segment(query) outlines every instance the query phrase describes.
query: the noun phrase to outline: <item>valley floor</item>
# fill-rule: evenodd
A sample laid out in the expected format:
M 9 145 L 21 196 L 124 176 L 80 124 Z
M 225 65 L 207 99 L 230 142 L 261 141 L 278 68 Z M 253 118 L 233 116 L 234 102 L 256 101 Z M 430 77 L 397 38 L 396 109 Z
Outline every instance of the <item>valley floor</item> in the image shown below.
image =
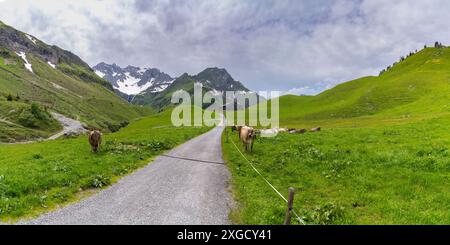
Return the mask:
M 320 132 L 301 134 L 280 133 L 276 138 L 258 138 L 255 143 L 253 152 L 245 155 L 272 184 L 286 196 L 290 186 L 296 189 L 294 208 L 299 215 L 303 217 L 307 224 L 450 224 L 450 192 L 448 188 L 450 181 L 450 115 L 404 124 L 395 125 L 384 124 L 370 127 L 326 128 Z M 226 141 L 225 133 L 222 139 L 224 158 L 229 165 L 233 178 L 232 184 L 235 198 L 240 205 L 231 215 L 233 222 L 241 224 L 282 224 L 287 205 L 275 193 L 254 171 L 236 150 L 231 141 L 238 142 L 238 136 L 230 131 L 230 141 Z M 301 121 L 292 124 L 303 124 Z
M 92 153 L 86 135 L 75 138 L 54 140 L 28 144 L 6 145 L 0 145 L 0 219 L 7 222 L 17 220 L 18 218 L 31 217 L 43 212 L 56 208 L 61 204 L 75 201 L 96 189 L 105 187 L 116 181 L 120 177 L 148 164 L 152 158 L 192 138 L 208 131 L 209 127 L 173 127 L 170 120 L 171 110 L 133 122 L 128 126 L 115 133 L 104 135 L 103 142 L 99 154 Z
M 157 158 L 150 164 L 139 170 L 121 179 L 115 184 L 103 191 L 77 203 L 43 215 L 36 219 L 22 222 L 26 224 L 103 224 L 107 225 L 116 224 L 170 224 L 174 225 L 191 224 L 201 225 L 210 224 L 228 224 L 228 214 L 232 201 L 227 188 L 230 174 L 221 157 L 221 134 L 224 127 L 216 127 L 210 131 L 189 141 Z

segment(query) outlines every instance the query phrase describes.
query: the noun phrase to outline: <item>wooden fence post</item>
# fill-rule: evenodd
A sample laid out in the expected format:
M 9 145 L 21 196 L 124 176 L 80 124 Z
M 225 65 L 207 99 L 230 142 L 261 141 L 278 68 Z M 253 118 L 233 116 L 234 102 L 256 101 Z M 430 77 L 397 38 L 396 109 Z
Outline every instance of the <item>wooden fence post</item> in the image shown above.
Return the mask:
M 287 205 L 287 209 L 285 217 L 284 225 L 290 225 L 291 221 L 291 213 L 293 205 L 295 190 L 293 187 L 291 187 L 287 190 L 289 191 L 289 196 Z

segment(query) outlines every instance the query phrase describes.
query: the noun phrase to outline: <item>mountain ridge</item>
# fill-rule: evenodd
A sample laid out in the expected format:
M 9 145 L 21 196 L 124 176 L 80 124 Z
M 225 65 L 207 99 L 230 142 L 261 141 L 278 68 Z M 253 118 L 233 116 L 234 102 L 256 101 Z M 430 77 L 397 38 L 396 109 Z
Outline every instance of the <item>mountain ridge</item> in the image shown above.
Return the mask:
M 114 63 L 112 64 L 108 64 L 104 62 L 101 62 L 93 67 L 96 74 L 100 77 L 110 82 L 114 89 L 119 91 L 127 95 L 135 95 L 146 91 L 149 93 L 157 92 L 165 89 L 174 79 L 169 75 L 155 68 L 141 68 L 129 65 L 123 68 Z
M 107 131 L 115 131 L 134 118 L 149 114 L 153 111 L 148 108 L 142 108 L 131 105 L 115 94 L 109 82 L 97 76 L 87 63 L 73 53 L 45 43 L 33 36 L 17 30 L 10 26 L 0 23 L 0 110 L 2 114 L 0 122 L 0 141 L 15 141 L 30 140 L 38 138 L 45 138 L 54 133 L 60 127 L 56 127 L 50 112 L 56 112 L 77 120 L 81 121 L 91 128 L 98 128 Z
M 124 98 L 131 103 L 141 105 L 148 105 L 154 108 L 161 109 L 171 105 L 170 96 L 177 90 L 182 89 L 193 95 L 194 83 L 201 83 L 205 91 L 223 92 L 228 91 L 251 92 L 241 82 L 234 80 L 225 68 L 211 67 L 207 68 L 195 75 L 191 75 L 184 73 L 177 78 L 173 78 L 156 68 L 141 68 L 129 65 L 123 68 L 114 63 L 108 64 L 102 62 L 95 66 L 94 70 L 99 76 L 104 78 L 110 82 L 114 88 L 117 94 Z M 135 93 L 130 94 L 125 90 L 120 88 L 120 83 L 124 83 L 125 79 L 131 76 L 135 78 L 132 84 L 144 86 L 140 90 L 136 90 Z M 143 79 L 142 75 L 148 73 L 154 74 Z M 161 77 L 166 78 L 161 80 Z
M 147 104 L 153 107 L 161 109 L 171 105 L 171 95 L 178 90 L 183 90 L 187 92 L 192 96 L 194 93 L 194 85 L 199 82 L 203 88 L 203 94 L 209 91 L 216 92 L 234 91 L 244 93 L 253 93 L 238 81 L 234 80 L 230 74 L 224 68 L 211 67 L 213 68 L 207 68 L 196 75 L 189 75 L 188 73 L 184 73 L 179 77 L 169 86 L 165 90 L 155 94 L 145 94 L 139 95 L 134 98 L 134 103 L 146 105 Z M 237 105 L 235 101 L 238 109 L 248 106 L 249 105 Z M 222 95 L 225 102 L 225 94 Z M 207 103 L 202 106 L 206 107 Z

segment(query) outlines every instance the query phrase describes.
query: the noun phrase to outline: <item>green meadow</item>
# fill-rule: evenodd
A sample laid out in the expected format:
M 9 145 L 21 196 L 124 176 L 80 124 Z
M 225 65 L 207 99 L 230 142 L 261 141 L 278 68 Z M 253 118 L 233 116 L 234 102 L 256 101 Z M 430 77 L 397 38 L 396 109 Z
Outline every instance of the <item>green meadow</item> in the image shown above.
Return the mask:
M 114 133 L 105 134 L 100 152 L 96 154 L 92 153 L 86 136 L 27 144 L 0 145 L 0 218 L 5 221 L 13 221 L 19 218 L 29 217 L 78 199 L 96 189 L 102 188 L 111 184 L 118 178 L 148 164 L 154 157 L 171 148 L 209 130 L 209 127 L 173 127 L 170 120 L 171 110 L 167 110 L 161 113 L 133 121 L 130 125 Z
M 322 131 L 303 134 L 281 133 L 272 138 L 257 138 L 252 153 L 245 153 L 247 157 L 273 185 L 286 196 L 289 187 L 294 187 L 296 191 L 294 204 L 296 212 L 309 224 L 448 224 L 450 220 L 450 192 L 447 188 L 450 182 L 450 48 L 427 48 L 396 64 L 391 69 L 377 77 L 367 77 L 344 83 L 315 96 L 284 96 L 280 98 L 280 127 L 296 128 L 322 127 Z M 242 149 L 236 134 L 229 132 L 230 140 L 223 136 L 223 152 L 233 176 L 233 194 L 239 204 L 230 216 L 235 223 L 250 224 L 282 224 L 287 205 L 249 166 L 232 145 L 231 139 Z

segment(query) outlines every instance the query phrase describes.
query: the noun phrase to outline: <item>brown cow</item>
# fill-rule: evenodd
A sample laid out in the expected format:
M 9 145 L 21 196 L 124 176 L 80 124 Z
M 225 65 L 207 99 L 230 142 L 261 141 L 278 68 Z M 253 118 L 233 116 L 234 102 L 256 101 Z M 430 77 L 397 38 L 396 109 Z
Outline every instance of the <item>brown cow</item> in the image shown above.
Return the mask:
M 91 130 L 89 134 L 89 142 L 91 146 L 92 151 L 95 153 L 97 153 L 101 144 L 102 140 L 102 133 L 98 130 Z
M 253 129 L 253 128 L 246 126 L 242 126 L 239 133 L 240 140 L 242 141 L 243 145 L 245 151 L 252 151 L 253 146 L 253 142 L 256 137 L 256 130 Z
M 321 131 L 321 128 L 319 127 L 315 127 L 317 128 L 313 128 L 309 131 L 313 132 L 316 132 Z

